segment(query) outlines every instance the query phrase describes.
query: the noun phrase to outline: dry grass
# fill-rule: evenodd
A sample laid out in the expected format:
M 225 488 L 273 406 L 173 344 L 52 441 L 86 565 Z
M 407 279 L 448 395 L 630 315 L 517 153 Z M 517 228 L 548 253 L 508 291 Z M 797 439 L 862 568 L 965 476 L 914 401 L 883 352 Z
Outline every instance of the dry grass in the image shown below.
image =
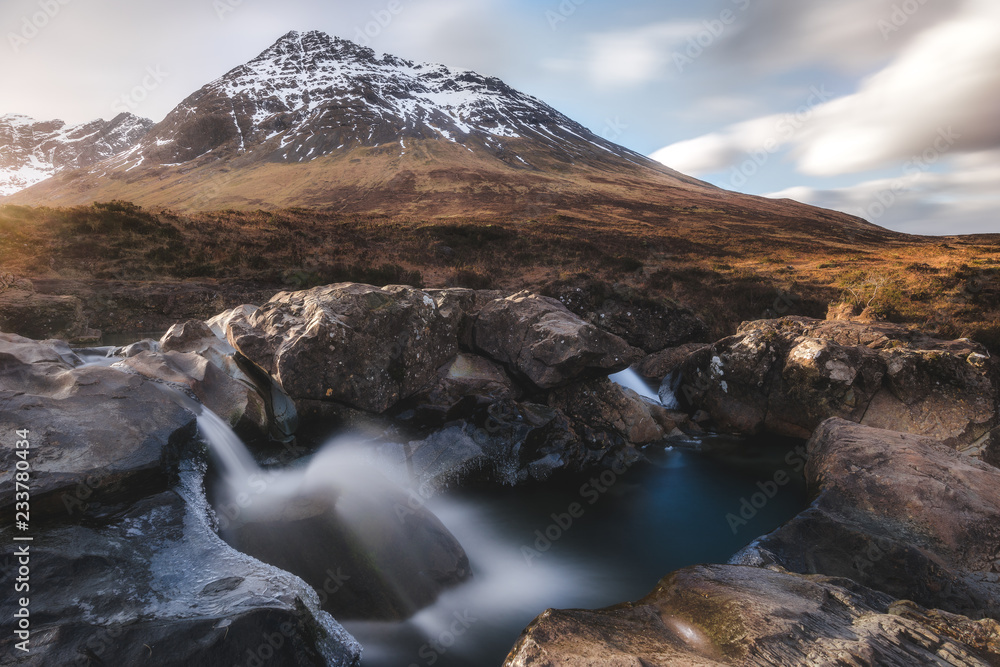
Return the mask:
M 552 283 L 594 280 L 625 284 L 652 298 L 667 299 L 691 308 L 709 323 L 713 336 L 729 335 L 741 321 L 786 313 L 823 317 L 830 302 L 852 301 L 868 305 L 888 320 L 911 324 L 944 336 L 975 338 L 1000 351 L 1000 240 L 990 237 L 934 239 L 867 230 L 824 229 L 823 221 L 804 219 L 790 225 L 787 219 L 750 210 L 681 208 L 656 217 L 638 206 L 627 219 L 619 208 L 612 224 L 593 207 L 580 214 L 552 214 L 530 219 L 510 214 L 420 219 L 404 215 L 350 214 L 305 209 L 236 211 L 190 214 L 144 210 L 126 203 L 117 203 L 59 209 L 0 206 L 0 271 L 29 277 L 80 280 L 148 281 L 210 278 L 294 288 L 350 280 L 379 284 L 409 283 L 414 285 L 543 290 Z

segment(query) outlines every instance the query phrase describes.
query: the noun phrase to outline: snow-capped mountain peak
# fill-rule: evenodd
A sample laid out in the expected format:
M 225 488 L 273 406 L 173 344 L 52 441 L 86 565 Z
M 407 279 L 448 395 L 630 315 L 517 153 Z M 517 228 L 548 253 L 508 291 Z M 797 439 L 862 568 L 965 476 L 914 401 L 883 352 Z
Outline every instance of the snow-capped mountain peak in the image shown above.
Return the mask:
M 133 150 L 116 161 L 114 168 L 133 169 L 142 165 L 180 165 L 197 159 L 214 160 L 250 154 L 256 159 L 272 162 L 304 162 L 353 148 L 395 145 L 400 155 L 406 155 L 408 140 L 433 140 L 454 143 L 475 154 L 522 168 L 535 168 L 539 149 L 558 161 L 598 163 L 609 158 L 656 167 L 644 157 L 601 138 L 534 97 L 518 92 L 499 79 L 441 65 L 416 63 L 390 55 L 377 55 L 373 50 L 318 31 L 288 33 L 254 59 L 234 69 L 187 98 Z M 519 149 L 508 144 L 516 140 L 522 143 Z
M 68 125 L 61 120 L 39 121 L 21 114 L 7 114 L 0 116 L 0 196 L 10 195 L 51 177 L 64 170 L 88 166 L 118 154 L 132 146 L 147 133 L 154 123 L 150 120 L 124 113 L 109 121 L 100 120 L 78 125 Z

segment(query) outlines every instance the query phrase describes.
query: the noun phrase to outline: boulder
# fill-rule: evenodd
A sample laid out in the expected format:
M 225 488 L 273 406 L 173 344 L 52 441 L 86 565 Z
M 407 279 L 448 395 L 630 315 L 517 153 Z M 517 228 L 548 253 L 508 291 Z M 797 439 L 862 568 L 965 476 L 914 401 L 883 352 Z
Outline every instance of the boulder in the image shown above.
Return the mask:
M 824 422 L 805 447 L 808 460 L 805 470 L 811 494 L 816 498 L 811 507 L 737 556 L 736 563 L 777 564 L 793 572 L 848 577 L 868 587 L 927 606 L 975 617 L 986 615 L 1000 620 L 1000 523 L 1000 469 L 962 455 L 934 439 L 862 426 L 838 418 Z
M 0 330 L 35 339 L 62 338 L 81 344 L 92 344 L 100 340 L 101 332 L 90 328 L 85 317 L 81 300 L 73 296 L 50 295 L 37 293 L 31 282 L 25 279 L 14 279 L 7 281 L 0 280 Z
M 548 405 L 560 410 L 570 418 L 577 432 L 588 430 L 593 433 L 608 436 L 617 436 L 630 444 L 643 445 L 662 439 L 678 425 L 670 420 L 665 409 L 645 401 L 635 392 L 605 378 L 574 384 L 551 391 L 548 398 Z
M 693 354 L 711 346 L 701 343 L 690 343 L 665 349 L 647 356 L 634 365 L 634 369 L 639 375 L 652 380 L 660 381 L 681 368 L 684 361 Z
M 106 367 L 74 367 L 79 361 L 64 343 L 51 341 L 40 342 L 0 333 L 0 400 L 4 407 L 0 415 L 0 484 L 12 488 L 18 451 L 16 431 L 28 430 L 28 455 L 32 472 L 32 515 L 35 520 L 50 516 L 71 516 L 81 514 L 90 507 L 167 488 L 171 464 L 196 434 L 195 416 L 174 403 L 148 380 L 141 376 Z M 13 494 L 4 494 L 1 511 L 12 517 Z
M 932 339 L 898 325 L 849 321 L 825 321 L 791 317 L 782 319 L 744 323 L 737 334 L 703 350 L 696 350 L 682 363 L 681 395 L 691 408 L 709 411 L 720 429 L 752 434 L 763 430 L 806 438 L 825 418 L 838 417 L 868 425 L 915 433 L 940 439 L 957 448 L 980 447 L 988 433 L 1000 423 L 997 414 L 997 367 L 984 348 L 968 340 L 946 341 Z
M 441 366 L 432 381 L 408 401 L 425 420 L 435 415 L 443 422 L 452 418 L 456 407 L 461 403 L 491 402 L 511 398 L 520 398 L 522 393 L 500 365 L 483 357 L 468 353 L 461 353 Z
M 199 354 L 187 352 L 168 351 L 164 352 L 143 352 L 120 362 L 121 366 L 149 378 L 184 385 L 195 395 L 202 404 L 226 421 L 238 432 L 249 435 L 266 434 L 270 425 L 265 401 L 251 380 L 243 374 L 243 379 L 235 378 Z
M 543 389 L 564 385 L 576 379 L 609 374 L 627 369 L 641 354 L 622 339 L 580 319 L 558 301 L 526 292 L 522 292 L 506 298 L 494 300 L 482 308 L 474 328 L 476 347 L 490 357 L 506 365 L 511 371 Z
M 180 665 L 285 664 L 346 667 L 356 666 L 362 648 L 327 613 L 320 611 L 317 594 L 296 577 L 234 551 L 209 529 L 203 497 L 192 506 L 174 491 L 164 491 L 134 503 L 126 511 L 97 526 L 69 523 L 35 531 L 30 548 L 31 581 L 30 600 L 31 622 L 30 653 L 15 650 L 14 596 L 5 595 L 0 602 L 0 645 L 5 665 Z
M 300 292 L 278 294 L 247 319 L 230 322 L 227 337 L 239 352 L 274 379 L 292 399 L 334 401 L 371 412 L 381 413 L 423 388 L 443 364 L 457 354 L 459 319 L 456 314 L 443 313 L 432 298 L 419 290 L 402 286 L 381 288 L 351 283 L 343 283 Z
M 441 313 L 450 318 L 455 318 L 459 322 L 457 331 L 460 347 L 466 351 L 473 351 L 475 346 L 474 341 L 474 325 L 477 317 L 484 306 L 497 299 L 504 298 L 505 294 L 495 290 L 475 290 L 464 288 L 449 288 L 447 289 L 430 289 L 424 290 L 436 303 Z
M 891 597 L 867 589 L 848 580 L 728 565 L 703 565 L 684 569 L 665 577 L 651 594 L 636 602 L 597 610 L 547 610 L 528 626 L 504 663 L 506 667 L 608 667 L 624 665 L 769 666 L 883 665 L 901 667 L 923 664 L 966 666 L 995 664 L 1000 657 L 1000 626 L 994 620 L 980 620 L 924 609 L 911 603 L 894 603 Z
M 234 322 L 245 321 L 259 309 L 258 305 L 244 304 L 223 312 L 211 318 L 205 322 L 215 335 L 222 340 L 226 340 L 229 325 Z
M 588 282 L 580 286 L 567 286 L 554 289 L 548 293 L 579 317 L 625 340 L 631 345 L 649 354 L 694 341 L 707 340 L 708 330 L 706 324 L 689 310 L 664 300 L 651 298 L 625 285 L 610 285 L 599 282 Z

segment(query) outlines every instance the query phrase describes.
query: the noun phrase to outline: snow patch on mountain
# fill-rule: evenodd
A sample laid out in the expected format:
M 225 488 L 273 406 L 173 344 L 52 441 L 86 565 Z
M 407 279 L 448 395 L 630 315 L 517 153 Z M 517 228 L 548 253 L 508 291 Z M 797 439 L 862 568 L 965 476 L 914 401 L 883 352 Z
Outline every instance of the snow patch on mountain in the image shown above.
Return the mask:
M 59 120 L 39 121 L 21 114 L 0 115 L 0 196 L 11 195 L 47 179 L 64 170 L 88 166 L 113 156 L 134 146 L 154 126 L 152 121 L 129 114 L 121 114 L 110 121 L 100 120 L 78 125 L 68 125 Z

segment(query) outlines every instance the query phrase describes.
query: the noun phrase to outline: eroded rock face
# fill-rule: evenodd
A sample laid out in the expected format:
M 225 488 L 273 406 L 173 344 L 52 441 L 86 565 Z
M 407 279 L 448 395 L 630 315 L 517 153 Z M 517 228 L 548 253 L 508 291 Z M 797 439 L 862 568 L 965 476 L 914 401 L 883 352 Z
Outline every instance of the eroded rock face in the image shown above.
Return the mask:
M 475 324 L 475 343 L 478 348 L 539 388 L 551 388 L 566 384 L 573 380 L 617 372 L 629 367 L 641 354 L 622 339 L 580 319 L 556 300 L 524 292 L 503 299 L 498 299 L 483 307 Z
M 566 306 L 569 310 L 590 323 L 624 339 L 630 344 L 649 354 L 691 342 L 707 340 L 708 327 L 689 310 L 662 300 L 655 300 L 625 285 L 610 285 L 599 282 L 590 282 L 580 286 L 572 286 L 555 289 L 550 294 Z
M 36 339 L 61 338 L 83 344 L 96 342 L 101 337 L 101 332 L 90 328 L 84 315 L 82 302 L 74 296 L 60 296 L 37 293 L 29 280 L 0 275 L 0 330 Z
M 381 288 L 350 283 L 343 283 L 295 293 L 280 293 L 245 320 L 230 322 L 227 338 L 238 351 L 274 378 L 293 399 L 336 401 L 371 412 L 382 413 L 425 386 L 444 363 L 457 354 L 459 318 L 439 310 L 435 300 L 419 290 L 401 286 Z
M 913 600 L 923 605 L 976 617 L 983 615 L 1000 618 L 1000 469 L 961 455 L 933 439 L 861 426 L 837 418 L 823 423 L 808 444 L 807 480 L 816 499 L 811 507 L 774 532 L 760 539 L 737 558 L 740 562 L 778 564 L 792 571 L 847 577 L 898 598 Z
M 359 659 L 360 647 L 334 620 L 320 611 L 316 594 L 298 578 L 235 552 L 208 528 L 206 518 L 176 493 L 168 490 L 141 500 L 100 528 L 71 522 L 36 532 L 31 549 L 32 582 L 44 582 L 31 588 L 31 651 L 20 660 L 13 646 L 13 598 L 5 595 L 1 603 L 3 635 L 0 648 L 13 665 L 108 665 L 249 664 L 269 656 L 277 664 L 351 667 Z M 269 643 L 267 636 L 281 638 Z
M 549 395 L 549 405 L 560 410 L 572 418 L 577 427 L 584 426 L 592 432 L 617 434 L 626 441 L 638 445 L 647 444 L 661 439 L 677 426 L 670 420 L 665 409 L 645 401 L 633 391 L 604 378 L 575 384 L 552 391 Z
M 526 629 L 505 662 L 505 667 L 555 667 L 640 665 L 743 666 L 816 666 L 837 664 L 907 666 L 923 664 L 987 665 L 1000 658 L 1000 626 L 994 620 L 974 621 L 964 617 L 929 611 L 912 604 L 894 603 L 892 598 L 839 578 L 800 575 L 740 566 L 712 565 L 687 568 L 665 577 L 651 594 L 639 601 L 595 611 L 573 610 L 547 610 Z
M 0 484 L 13 486 L 16 430 L 28 429 L 30 445 L 29 455 L 33 472 L 32 509 L 36 517 L 80 514 L 90 504 L 166 488 L 170 463 L 196 432 L 194 415 L 176 405 L 144 377 L 105 367 L 77 367 L 80 362 L 64 343 L 53 341 L 38 342 L 7 334 L 0 334 L 0 430 L 0 470 Z M 13 500 L 13 494 L 3 497 L 4 512 Z
M 683 365 L 682 396 L 694 407 L 709 411 L 720 428 L 749 434 L 765 430 L 805 438 L 826 418 L 839 417 L 868 425 L 915 433 L 941 439 L 953 447 L 965 448 L 980 444 L 988 432 L 997 425 L 997 367 L 981 346 L 966 340 L 946 341 L 931 339 L 897 325 L 843 321 L 827 321 L 793 318 L 745 323 L 738 334 L 690 355 Z

